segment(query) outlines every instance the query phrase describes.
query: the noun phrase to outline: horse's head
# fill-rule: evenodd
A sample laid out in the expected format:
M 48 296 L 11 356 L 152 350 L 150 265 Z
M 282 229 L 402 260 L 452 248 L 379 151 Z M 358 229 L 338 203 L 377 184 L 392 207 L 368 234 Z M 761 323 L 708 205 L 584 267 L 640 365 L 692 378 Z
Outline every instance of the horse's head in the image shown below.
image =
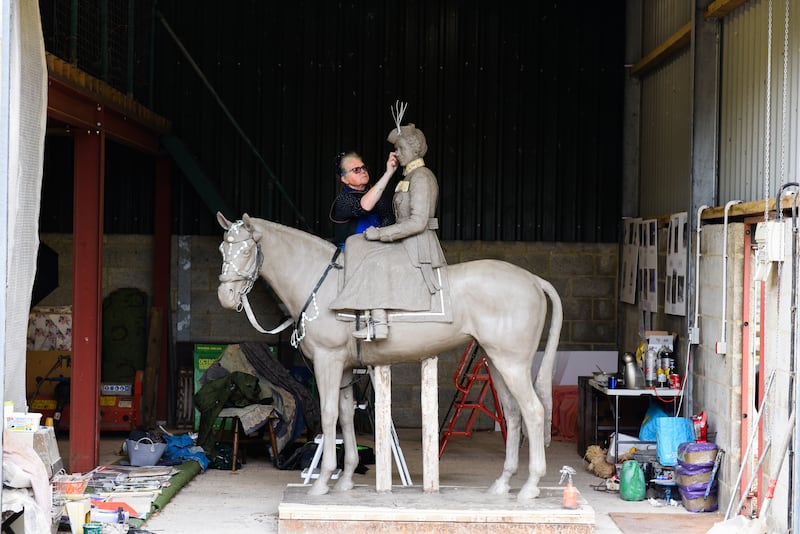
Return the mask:
M 261 235 L 254 227 L 249 216 L 245 213 L 240 221 L 233 222 L 229 221 L 218 211 L 217 216 L 218 222 L 225 231 L 222 242 L 219 247 L 223 260 L 221 273 L 219 277 L 220 283 L 218 290 L 218 298 L 221 305 L 225 308 L 240 311 L 243 305 L 243 300 L 252 288 L 255 281 L 258 277 L 263 259 L 259 243 Z

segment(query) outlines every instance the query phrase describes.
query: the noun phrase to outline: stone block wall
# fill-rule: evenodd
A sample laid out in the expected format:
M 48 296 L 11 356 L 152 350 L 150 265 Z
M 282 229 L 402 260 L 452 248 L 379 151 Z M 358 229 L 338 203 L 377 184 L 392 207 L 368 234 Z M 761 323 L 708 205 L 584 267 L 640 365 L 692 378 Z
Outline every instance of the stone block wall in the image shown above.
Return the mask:
M 693 369 L 691 388 L 688 393 L 686 416 L 704 411 L 708 418 L 708 429 L 717 444 L 731 460 L 721 466 L 718 476 L 720 487 L 718 495 L 720 503 L 727 503 L 736 480 L 741 452 L 741 397 L 743 301 L 744 225 L 739 222 L 728 225 L 727 244 L 724 239 L 724 230 L 722 224 L 707 224 L 703 226 L 701 238 L 701 255 L 699 279 L 699 313 L 700 343 L 692 349 Z M 717 354 L 715 348 L 717 342 L 722 340 L 723 298 L 725 302 L 726 334 L 727 349 L 725 354 Z M 727 264 L 726 287 L 723 286 L 723 269 L 726 244 L 728 257 Z
M 487 242 L 442 242 L 448 262 L 452 264 L 482 258 L 501 259 L 520 266 L 550 281 L 562 297 L 564 320 L 559 345 L 561 351 L 617 350 L 618 244 Z M 278 345 L 282 361 L 288 364 L 301 364 L 299 355 L 288 345 L 289 331 L 271 336 L 260 334 L 250 325 L 245 314 L 223 309 L 218 303 L 216 294 L 221 263 L 218 237 L 192 236 L 172 239 L 173 260 L 171 302 L 171 341 L 185 343 L 236 343 L 244 341 L 261 341 Z M 152 236 L 110 236 L 104 238 L 103 296 L 120 287 L 136 287 L 152 295 Z M 418 427 L 420 423 L 419 365 L 398 365 L 393 368 L 393 417 L 397 427 Z M 72 241 L 70 235 L 46 234 L 40 238 L 58 252 L 61 277 L 59 288 L 44 299 L 40 305 L 62 305 L 72 303 Z M 439 356 L 440 417 L 444 417 L 455 395 L 454 374 L 464 350 L 464 347 Z M 265 284 L 256 284 L 249 299 L 261 327 L 271 329 L 284 317 Z M 493 428 L 493 422 L 483 415 L 475 428 Z M 540 349 L 545 347 L 547 324 Z
M 785 451 L 775 445 L 795 430 L 787 425 L 796 404 L 792 388 L 793 365 L 792 316 L 793 278 L 798 277 L 796 262 L 792 261 L 791 232 L 784 220 L 784 261 L 771 263 L 769 274 L 764 281 L 745 279 L 744 265 L 751 251 L 745 248 L 745 236 L 754 228 L 742 223 L 729 223 L 726 240 L 723 225 L 706 223 L 702 226 L 699 283 L 699 313 L 700 343 L 692 349 L 693 371 L 686 416 L 704 411 L 708 418 L 708 429 L 714 441 L 726 455 L 718 473 L 720 510 L 725 510 L 735 492 L 732 514 L 738 513 L 735 507 L 741 488 L 752 477 L 748 469 L 743 472 L 742 481 L 738 480 L 743 450 L 754 431 L 753 427 L 761 402 L 757 394 L 767 395 L 761 420 L 763 439 L 772 438 L 772 445 L 763 458 L 764 481 L 775 476 L 777 484 L 767 520 L 769 532 L 784 532 L 788 529 L 785 511 L 789 505 L 791 465 Z M 752 467 L 761 453 L 756 439 L 751 450 Z M 743 388 L 744 362 L 748 363 L 750 386 Z M 725 354 L 718 354 L 715 345 L 719 340 L 727 343 Z M 759 374 L 765 386 L 758 392 L 755 384 Z M 723 272 L 727 250 L 727 282 L 723 285 Z M 758 329 L 763 325 L 763 340 Z M 750 346 L 745 348 L 746 336 Z M 726 321 L 723 335 L 723 317 Z

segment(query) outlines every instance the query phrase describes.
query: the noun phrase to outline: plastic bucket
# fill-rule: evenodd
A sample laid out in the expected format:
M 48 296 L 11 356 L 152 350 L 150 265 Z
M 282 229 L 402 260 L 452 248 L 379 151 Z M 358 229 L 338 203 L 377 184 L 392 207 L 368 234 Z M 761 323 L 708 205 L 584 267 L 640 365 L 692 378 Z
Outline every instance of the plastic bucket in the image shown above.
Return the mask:
M 129 455 L 131 466 L 153 466 L 157 464 L 166 449 L 167 443 L 155 443 L 149 438 L 144 437 L 138 440 L 127 440 L 126 448 Z

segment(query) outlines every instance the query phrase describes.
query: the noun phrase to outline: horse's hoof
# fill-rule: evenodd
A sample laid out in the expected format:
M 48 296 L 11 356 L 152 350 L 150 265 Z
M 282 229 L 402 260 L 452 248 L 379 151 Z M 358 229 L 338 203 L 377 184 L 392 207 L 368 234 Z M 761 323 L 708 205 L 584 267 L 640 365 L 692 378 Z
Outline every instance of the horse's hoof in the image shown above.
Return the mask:
M 538 497 L 540 493 L 540 489 L 536 486 L 531 486 L 525 485 L 520 491 L 517 497 L 517 502 L 523 503 L 534 499 Z
M 309 488 L 308 495 L 313 496 L 325 495 L 329 492 L 329 488 L 328 488 L 327 484 L 321 484 L 316 482 Z
M 503 481 L 497 480 L 491 485 L 487 491 L 488 494 L 497 495 L 504 495 L 508 493 L 510 489 L 509 483 Z
M 346 479 L 340 478 L 335 485 L 334 488 L 335 491 L 348 491 L 354 488 L 354 484 L 352 479 Z

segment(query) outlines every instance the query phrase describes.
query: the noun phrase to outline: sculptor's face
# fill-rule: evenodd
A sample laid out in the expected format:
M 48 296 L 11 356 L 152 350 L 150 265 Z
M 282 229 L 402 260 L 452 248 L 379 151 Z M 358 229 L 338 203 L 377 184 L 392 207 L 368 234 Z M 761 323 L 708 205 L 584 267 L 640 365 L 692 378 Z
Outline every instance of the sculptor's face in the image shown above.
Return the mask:
M 395 145 L 395 153 L 399 163 L 403 167 L 418 157 L 417 156 L 416 152 L 410 145 L 406 139 L 400 137 Z

